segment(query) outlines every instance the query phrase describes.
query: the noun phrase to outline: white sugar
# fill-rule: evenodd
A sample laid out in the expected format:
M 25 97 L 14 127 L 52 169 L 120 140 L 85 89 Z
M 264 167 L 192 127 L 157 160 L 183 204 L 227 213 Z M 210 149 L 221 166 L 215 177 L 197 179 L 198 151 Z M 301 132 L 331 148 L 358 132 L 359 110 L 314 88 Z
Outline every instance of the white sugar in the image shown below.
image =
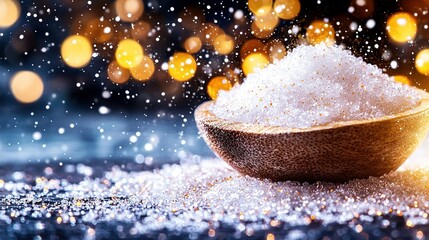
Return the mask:
M 314 220 L 324 224 L 335 223 L 346 224 L 351 227 L 356 227 L 359 222 L 371 222 L 379 216 L 403 216 L 408 226 L 429 223 L 429 197 L 428 193 L 429 169 L 412 170 L 394 172 L 379 178 L 372 177 L 368 179 L 355 180 L 342 184 L 327 183 L 301 184 L 297 182 L 272 182 L 241 175 L 231 169 L 223 162 L 217 159 L 207 159 L 195 163 L 192 157 L 181 165 L 166 165 L 162 169 L 153 171 L 131 172 L 122 171 L 120 167 L 115 167 L 100 178 L 87 177 L 79 183 L 70 183 L 67 179 L 36 177 L 31 185 L 18 180 L 12 181 L 5 181 L 0 184 L 0 190 L 6 197 L 0 200 L 0 205 L 9 207 L 7 211 L 0 211 L 0 221 L 12 222 L 12 218 L 18 218 L 23 222 L 26 218 L 39 219 L 48 215 L 56 218 L 58 223 L 74 223 L 77 217 L 81 218 L 82 222 L 94 224 L 113 221 L 132 222 L 137 233 L 144 233 L 159 230 L 184 231 L 199 232 L 217 228 L 221 224 L 228 225 L 250 236 L 254 230 L 266 229 L 285 223 L 291 226 L 308 225 Z
M 228 92 L 221 91 L 216 102 L 210 109 L 214 114 L 221 118 L 233 121 L 274 126 L 280 126 L 296 128 L 302 128 L 342 121 L 369 119 L 397 113 L 410 109 L 420 103 L 420 98 L 417 92 L 412 88 L 396 82 L 376 66 L 364 62 L 362 58 L 357 58 L 349 51 L 345 50 L 338 46 L 328 47 L 324 45 L 308 46 L 301 45 L 296 48 L 283 59 L 255 73 L 249 75 L 242 85 L 235 87 Z

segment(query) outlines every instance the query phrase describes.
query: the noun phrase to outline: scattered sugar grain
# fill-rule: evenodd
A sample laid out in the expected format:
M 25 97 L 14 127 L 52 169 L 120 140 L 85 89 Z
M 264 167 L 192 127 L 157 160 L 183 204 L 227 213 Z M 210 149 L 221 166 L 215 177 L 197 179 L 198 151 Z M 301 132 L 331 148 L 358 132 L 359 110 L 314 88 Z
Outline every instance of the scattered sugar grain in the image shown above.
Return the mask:
M 335 223 L 347 224 L 352 227 L 360 222 L 371 221 L 379 215 L 400 215 L 413 224 L 428 224 L 429 196 L 427 192 L 427 184 L 429 180 L 429 169 L 410 170 L 391 173 L 382 177 L 356 180 L 343 184 L 324 183 L 302 184 L 295 182 L 273 182 L 240 175 L 218 159 L 206 159 L 198 162 L 189 161 L 179 165 L 166 165 L 160 170 L 136 172 L 124 172 L 118 166 L 106 172 L 102 178 L 87 177 L 80 182 L 73 184 L 64 179 L 36 177 L 33 184 L 27 184 L 17 180 L 3 182 L 0 188 L 5 197 L 0 200 L 0 205 L 4 207 L 0 214 L 0 221 L 11 222 L 14 217 L 24 221 L 27 217 L 36 220 L 44 216 L 61 217 L 61 224 L 73 223 L 71 217 L 78 213 L 80 222 L 94 224 L 113 221 L 133 222 L 136 233 L 144 233 L 159 230 L 202 232 L 223 224 L 234 227 L 239 231 L 257 231 L 284 222 L 292 226 L 307 225 L 316 220 L 324 224 Z M 80 168 L 91 168 L 85 165 Z
M 302 45 L 297 47 L 283 59 L 255 73 L 249 75 L 243 84 L 235 87 L 228 92 L 220 91 L 218 98 L 210 110 L 218 117 L 232 121 L 273 126 L 279 126 L 295 128 L 303 128 L 326 124 L 333 122 L 355 120 L 369 119 L 397 113 L 411 109 L 421 101 L 417 91 L 410 87 L 396 82 L 376 66 L 364 62 L 362 58 L 355 57 L 351 52 L 338 46 L 329 47 L 324 45 L 308 46 Z

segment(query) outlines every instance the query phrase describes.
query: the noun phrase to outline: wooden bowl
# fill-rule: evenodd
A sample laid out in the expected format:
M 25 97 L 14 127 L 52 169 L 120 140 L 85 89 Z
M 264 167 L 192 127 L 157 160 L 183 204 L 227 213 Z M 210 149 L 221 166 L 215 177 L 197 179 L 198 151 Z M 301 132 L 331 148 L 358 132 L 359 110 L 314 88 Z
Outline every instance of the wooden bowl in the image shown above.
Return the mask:
M 302 129 L 268 126 L 231 122 L 218 118 L 207 109 L 214 101 L 210 101 L 202 104 L 195 110 L 195 117 L 198 128 L 203 137 L 211 149 L 221 158 L 242 174 L 260 178 L 267 178 L 275 181 L 294 180 L 304 182 L 324 181 L 341 182 L 357 178 L 366 178 L 370 176 L 380 176 L 395 170 L 405 161 L 424 139 L 429 129 L 429 94 L 418 89 L 423 99 L 418 106 L 410 110 L 397 114 L 373 119 L 338 122 L 325 125 Z

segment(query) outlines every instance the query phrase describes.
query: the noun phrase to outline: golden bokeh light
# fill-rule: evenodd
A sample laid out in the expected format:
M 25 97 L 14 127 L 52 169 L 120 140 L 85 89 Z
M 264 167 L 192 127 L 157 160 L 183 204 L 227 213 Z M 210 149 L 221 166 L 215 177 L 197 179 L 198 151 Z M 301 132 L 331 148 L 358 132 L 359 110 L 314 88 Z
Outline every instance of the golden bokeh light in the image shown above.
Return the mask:
M 278 17 L 277 16 L 274 11 L 272 11 L 267 14 L 260 16 L 256 16 L 254 21 L 257 27 L 262 30 L 273 30 L 278 25 L 279 21 Z
M 225 76 L 232 85 L 239 84 L 241 79 L 242 79 L 239 74 L 240 74 L 240 71 L 237 69 L 232 69 L 228 68 L 224 70 L 225 74 Z
M 277 40 L 274 40 L 267 43 L 267 48 L 269 57 L 271 62 L 274 62 L 275 60 L 279 60 L 285 57 L 287 52 L 287 51 L 284 45 L 281 41 Z
M 244 43 L 241 47 L 240 52 L 240 56 L 243 60 L 249 55 L 253 53 L 259 52 L 260 53 L 266 53 L 266 45 L 261 41 L 257 39 L 251 39 L 244 42 Z
M 299 13 L 301 8 L 300 1 L 298 0 L 276 0 L 274 4 L 274 10 L 276 14 L 279 18 L 288 20 L 291 19 L 295 18 Z
M 254 15 L 258 16 L 262 16 L 267 14 L 271 12 L 272 6 L 272 0 L 248 0 L 248 5 L 249 9 Z
M 224 32 L 220 27 L 215 24 L 211 23 L 205 23 L 200 34 L 202 34 L 201 35 L 200 39 L 206 43 L 206 44 L 213 45 L 214 43 L 215 38 L 220 35 L 224 34 Z
M 131 39 L 125 39 L 120 41 L 116 50 L 115 54 L 116 60 L 120 66 L 128 69 L 137 66 L 142 61 L 143 57 L 143 49 L 140 44 L 136 41 Z
M 190 36 L 192 37 L 187 38 L 184 43 L 184 47 L 188 53 L 196 53 L 201 50 L 202 44 L 202 43 L 199 37 L 195 36 Z
M 403 75 L 395 75 L 394 78 L 395 81 L 400 83 L 408 85 L 412 85 L 411 81 L 410 80 L 407 76 Z
M 252 22 L 251 27 L 251 33 L 256 37 L 260 39 L 264 39 L 268 38 L 272 36 L 274 32 L 274 29 L 263 30 L 263 29 L 258 28 L 255 22 Z
M 258 70 L 258 69 L 262 69 L 268 66 L 269 62 L 268 58 L 265 54 L 259 53 L 252 53 L 245 58 L 242 64 L 242 69 L 244 73 L 246 76 Z
M 317 44 L 324 43 L 329 46 L 331 46 L 335 44 L 335 30 L 332 25 L 328 23 L 321 20 L 314 20 L 307 29 L 306 34 L 306 38 L 309 43 L 314 45 Z
M 134 22 L 138 20 L 142 15 L 144 11 L 144 5 L 142 1 L 143 0 L 116 0 L 115 5 L 115 9 L 117 14 L 121 20 L 121 21 L 128 22 Z
M 429 76 L 429 48 L 428 48 L 420 51 L 417 55 L 415 61 L 415 66 L 418 72 L 426 76 Z
M 71 35 L 64 40 L 61 46 L 61 55 L 64 62 L 69 66 L 75 68 L 81 68 L 89 64 L 93 53 L 93 49 L 90 41 L 86 37 L 77 35 Z
M 132 28 L 131 29 L 131 34 L 133 39 L 138 40 L 146 40 L 148 37 L 148 35 L 151 30 L 151 26 L 148 22 L 144 21 L 139 21 L 135 23 L 134 23 Z
M 395 42 L 403 43 L 414 40 L 417 32 L 417 23 L 415 18 L 411 15 L 405 12 L 398 12 L 389 17 L 387 23 L 386 28 L 389 38 Z
M 209 81 L 209 82 L 207 86 L 207 92 L 212 99 L 216 99 L 218 95 L 219 90 L 229 91 L 232 87 L 232 85 L 230 81 L 224 76 L 218 76 L 213 78 Z
M 194 76 L 196 72 L 197 66 L 196 62 L 193 56 L 190 54 L 182 52 L 177 52 L 171 57 L 170 58 L 168 65 L 168 72 L 173 79 L 179 81 L 186 81 L 190 79 Z
M 130 74 L 129 70 L 120 66 L 117 61 L 112 61 L 109 65 L 107 70 L 108 76 L 111 81 L 115 83 L 120 84 L 126 83 L 129 79 L 130 78 Z
M 13 25 L 18 19 L 20 15 L 20 5 L 17 1 L 13 0 L 1 0 L 0 3 L 0 28 L 7 28 Z
M 10 87 L 13 95 L 19 102 L 26 103 L 31 103 L 36 101 L 42 96 L 44 88 L 43 82 L 39 75 L 31 71 L 20 71 L 15 74 L 12 78 L 10 82 Z
M 114 31 L 112 23 L 108 21 L 103 21 L 99 19 L 101 18 L 92 18 L 87 22 L 85 23 L 84 28 L 83 34 L 89 38 L 92 41 L 96 43 L 104 43 L 109 41 L 112 39 Z
M 235 44 L 234 39 L 230 36 L 225 34 L 221 34 L 215 38 L 213 45 L 216 52 L 221 55 L 226 55 L 232 52 L 235 46 Z
M 144 81 L 149 80 L 153 74 L 155 70 L 155 66 L 154 63 L 150 57 L 144 55 L 142 61 L 137 66 L 130 69 L 131 74 L 133 78 L 137 80 Z

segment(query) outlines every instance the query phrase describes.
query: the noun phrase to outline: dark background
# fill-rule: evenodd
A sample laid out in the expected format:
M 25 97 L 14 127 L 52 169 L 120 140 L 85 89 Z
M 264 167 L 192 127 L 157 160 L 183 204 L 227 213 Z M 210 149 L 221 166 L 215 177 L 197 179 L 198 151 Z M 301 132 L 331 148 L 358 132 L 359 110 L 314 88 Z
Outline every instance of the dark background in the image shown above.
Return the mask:
M 255 37 L 250 32 L 251 15 L 245 1 L 172 1 L 168 0 L 144 1 L 145 10 L 141 19 L 149 22 L 152 28 L 157 28 L 156 34 L 140 42 L 146 52 L 153 60 L 157 60 L 155 73 L 150 81 L 142 82 L 131 80 L 123 85 L 114 84 L 108 78 L 106 72 L 108 64 L 114 57 L 114 49 L 105 51 L 101 48 L 108 43 L 97 44 L 99 56 L 92 59 L 89 65 L 81 69 L 72 69 L 62 62 L 59 50 L 62 41 L 69 35 L 78 33 L 85 35 L 84 30 L 89 19 L 103 16 L 110 21 L 116 32 L 110 42 L 113 46 L 120 40 L 127 37 L 127 32 L 132 27 L 130 23 L 114 21 L 114 12 L 113 1 L 92 1 L 91 5 L 82 0 L 39 0 L 35 1 L 21 1 L 21 17 L 12 27 L 0 30 L 0 81 L 1 86 L 0 103 L 0 111 L 4 114 L 16 114 L 46 111 L 45 106 L 49 101 L 52 111 L 59 113 L 64 111 L 91 112 L 97 113 L 99 106 L 106 106 L 116 113 L 144 112 L 148 113 L 160 111 L 189 114 L 200 102 L 210 99 L 206 93 L 206 85 L 211 76 L 224 73 L 231 69 L 240 68 L 241 60 L 238 53 L 244 41 Z M 344 44 L 357 55 L 382 68 L 388 73 L 409 75 L 415 85 L 425 89 L 429 83 L 425 77 L 414 70 L 414 56 L 418 50 L 428 46 L 429 31 L 423 27 L 429 20 L 422 14 L 429 6 L 423 1 L 414 0 L 400 1 L 388 1 L 366 0 L 374 7 L 367 13 L 349 13 L 347 9 L 352 5 L 357 6 L 356 1 L 332 0 L 301 0 L 301 13 L 293 20 L 281 20 L 272 37 L 260 40 L 265 43 L 274 39 L 280 39 L 289 49 L 300 42 L 307 26 L 314 20 L 326 18 L 334 25 L 337 33 L 337 44 Z M 175 82 L 161 66 L 175 51 L 183 51 L 183 43 L 186 38 L 201 32 L 201 25 L 216 22 L 226 33 L 235 37 L 236 49 L 229 55 L 230 63 L 223 63 L 224 56 L 216 55 L 211 47 L 205 46 L 194 56 L 199 64 L 195 77 L 186 83 Z M 18 70 L 34 70 L 44 79 L 45 90 L 41 99 L 31 104 L 21 104 L 14 99 L 9 89 L 9 78 Z M 387 19 L 391 14 L 400 10 L 418 14 L 419 32 L 413 44 L 397 44 L 390 42 L 386 36 L 385 25 Z M 185 18 L 200 15 L 199 22 L 187 28 L 177 22 L 178 17 Z M 390 69 L 390 61 L 383 60 L 381 56 L 386 50 L 391 52 L 391 59 L 399 62 L 399 69 Z M 245 21 L 236 21 L 229 9 L 244 11 Z M 361 32 L 354 32 L 349 29 L 349 24 L 354 21 L 364 28 Z M 300 35 L 294 36 L 286 33 L 294 25 L 301 26 Z M 377 25 L 372 29 L 368 29 L 364 26 L 368 19 L 374 19 Z M 109 99 L 102 98 L 101 94 L 105 89 L 113 94 Z M 368 47 L 377 43 L 380 47 L 367 52 Z M 48 51 L 44 53 L 40 50 L 49 45 Z M 19 39 L 20 34 L 24 34 L 24 39 Z M 154 39 L 160 35 L 160 42 Z M 110 13 L 106 13 L 104 9 L 110 9 Z M 239 79 L 243 80 L 243 75 L 239 74 Z M 233 30 L 235 23 L 239 28 Z M 56 94 L 56 98 L 52 99 L 52 94 Z M 136 97 L 127 99 L 127 95 Z M 38 17 L 32 17 L 36 12 Z M 177 23 L 173 28 L 172 23 Z M 160 95 L 165 91 L 165 96 Z

